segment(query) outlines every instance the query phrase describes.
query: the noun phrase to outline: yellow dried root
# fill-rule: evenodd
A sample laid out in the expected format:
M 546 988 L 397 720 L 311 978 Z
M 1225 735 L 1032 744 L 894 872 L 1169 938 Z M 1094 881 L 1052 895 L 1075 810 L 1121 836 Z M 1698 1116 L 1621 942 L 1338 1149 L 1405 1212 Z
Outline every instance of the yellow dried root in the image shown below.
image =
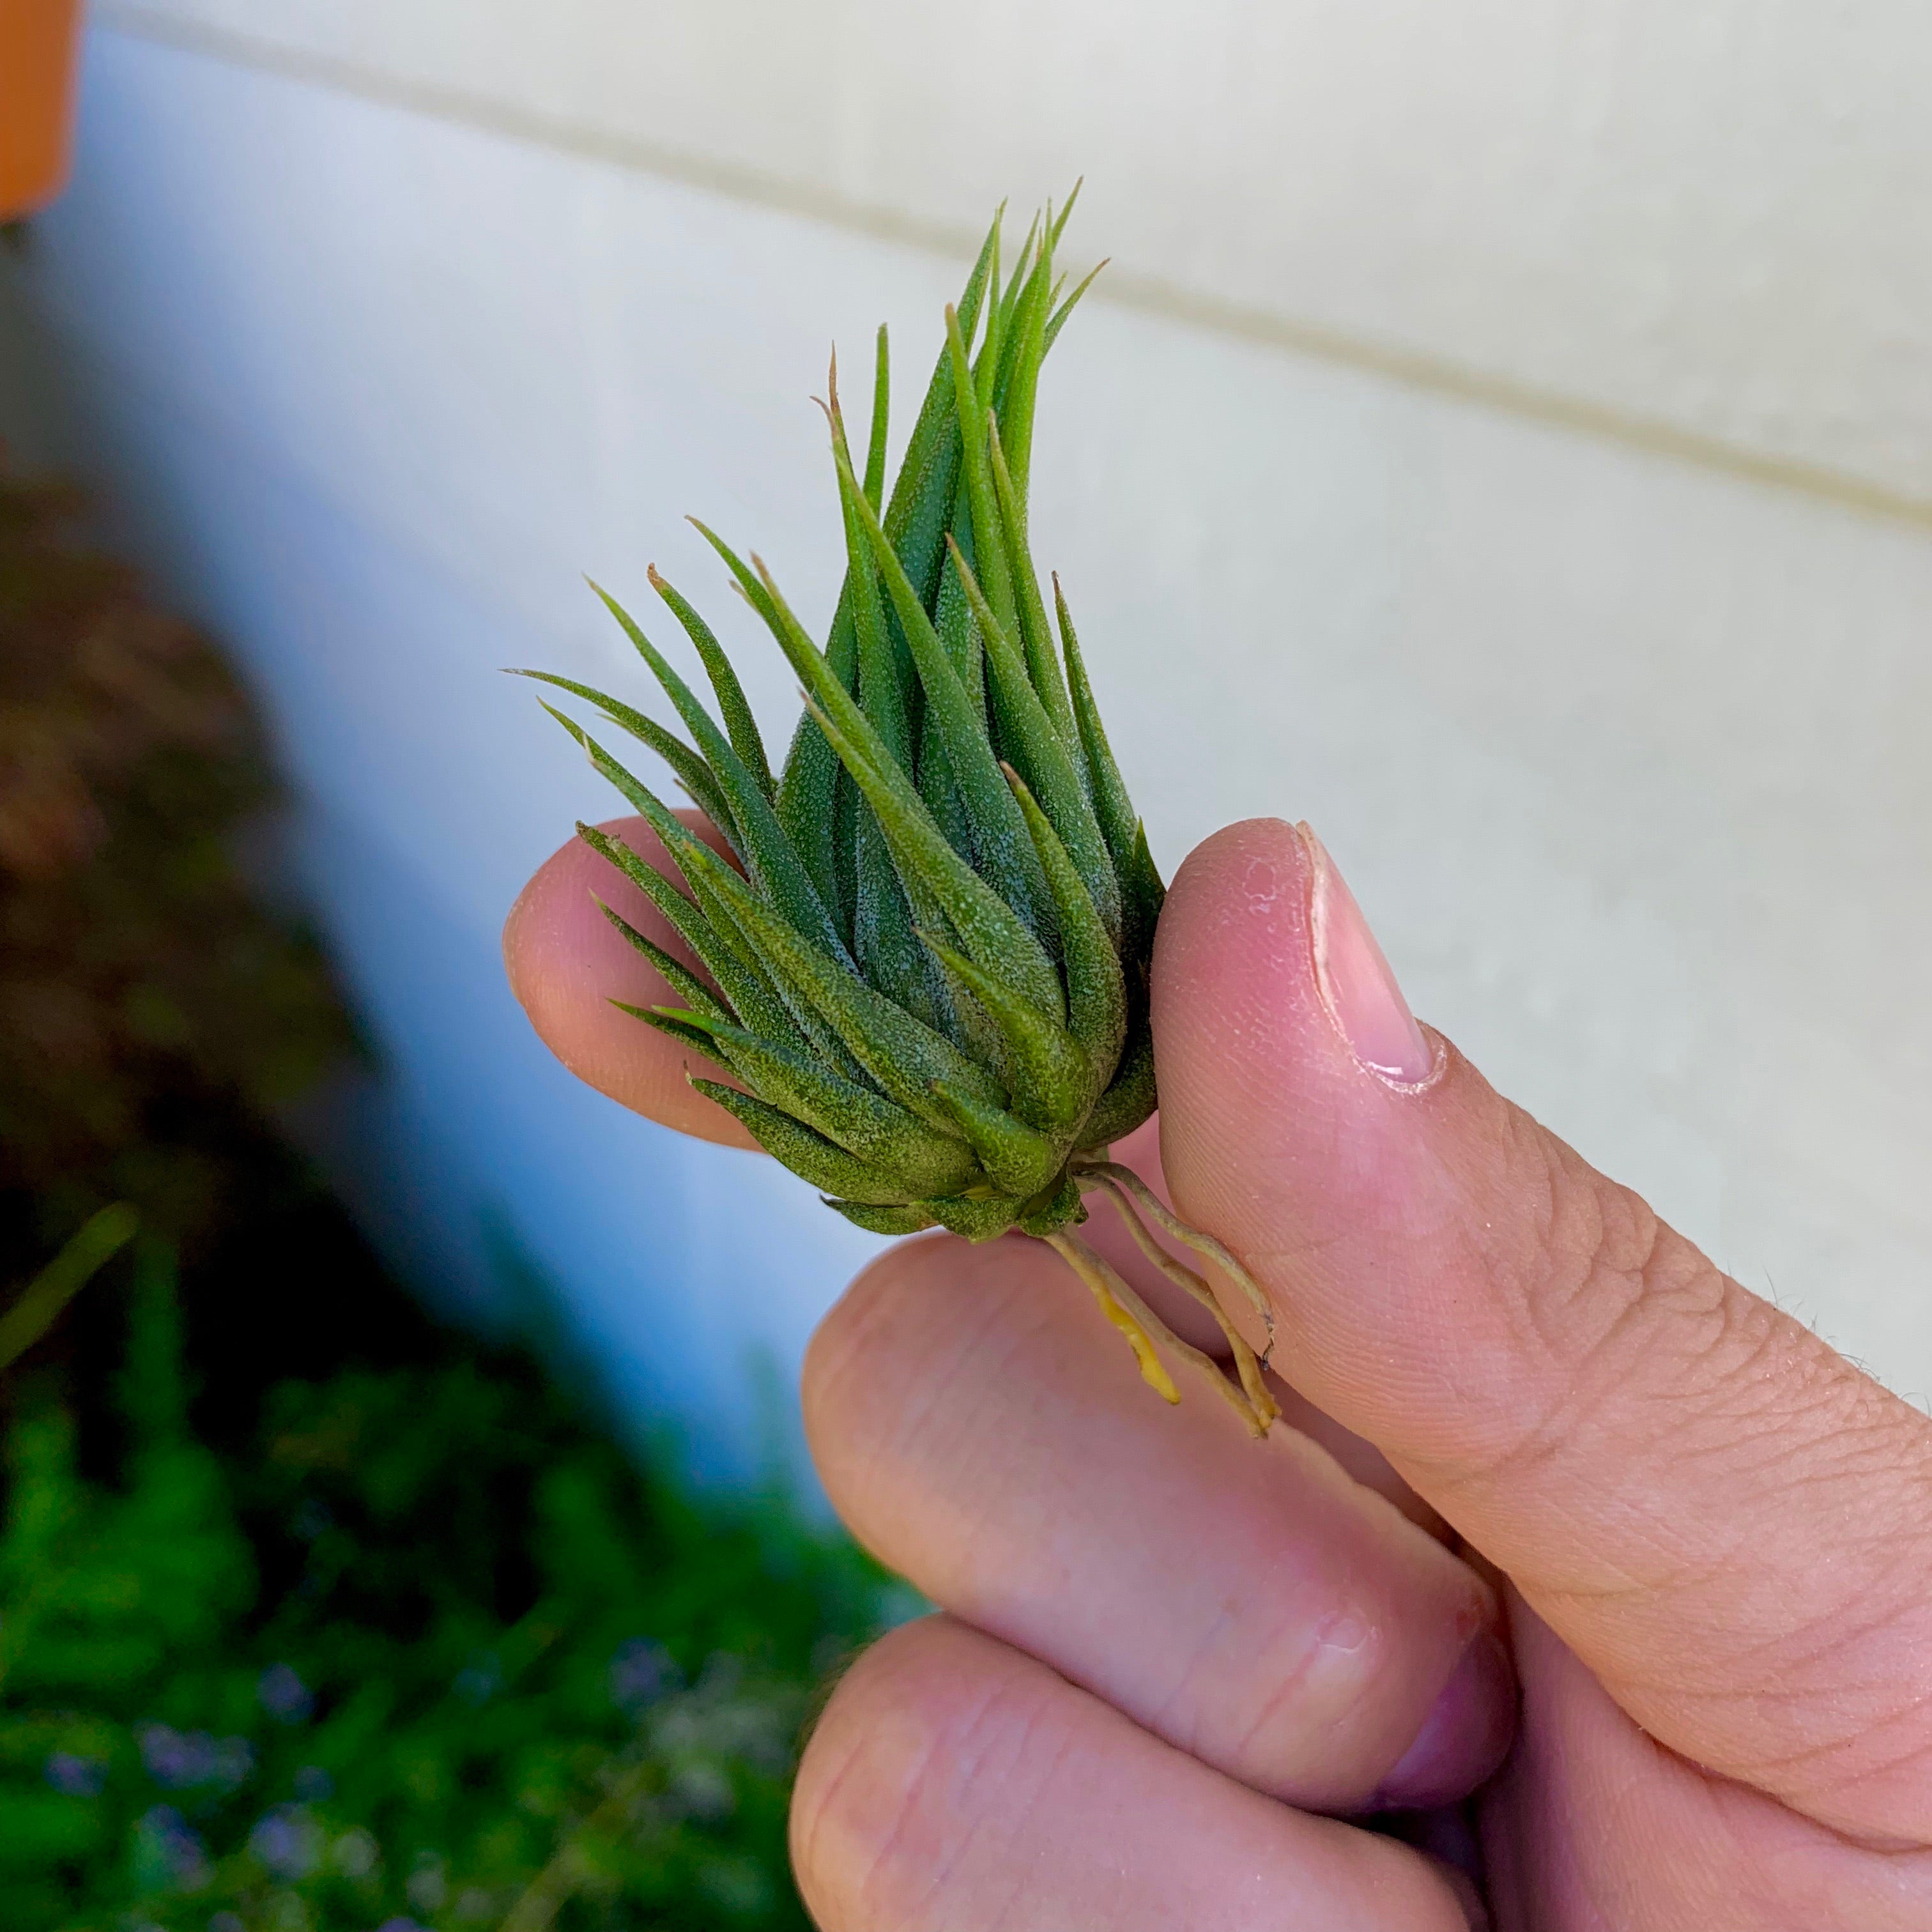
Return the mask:
M 1266 1414 L 1257 1411 L 1245 1390 L 1232 1381 L 1215 1360 L 1175 1335 L 1112 1265 L 1083 1239 L 1066 1228 L 1045 1238 L 1092 1291 L 1102 1310 L 1127 1337 L 1141 1364 L 1143 1376 L 1168 1402 L 1178 1402 L 1180 1395 L 1155 1352 L 1154 1343 L 1206 1378 L 1239 1416 L 1250 1434 L 1263 1436 L 1274 1412 L 1271 1400 Z
M 1167 1279 L 1180 1288 L 1214 1317 L 1226 1340 L 1242 1385 L 1252 1408 L 1266 1425 L 1282 1413 L 1266 1384 L 1262 1363 L 1216 1298 L 1206 1280 L 1168 1252 L 1133 1210 L 1132 1203 L 1124 1187 L 1109 1174 L 1094 1175 L 1113 1202 L 1122 1220 L 1144 1255 Z
M 1222 1243 L 1178 1217 L 1139 1175 L 1123 1164 L 1108 1160 L 1082 1160 L 1071 1168 L 1077 1180 L 1090 1177 L 1110 1181 L 1126 1190 L 1150 1220 L 1183 1245 L 1213 1262 L 1240 1290 L 1263 1324 L 1268 1341 L 1259 1358 L 1263 1368 L 1270 1366 L 1276 1335 L 1274 1317 L 1267 1297 L 1247 1269 Z

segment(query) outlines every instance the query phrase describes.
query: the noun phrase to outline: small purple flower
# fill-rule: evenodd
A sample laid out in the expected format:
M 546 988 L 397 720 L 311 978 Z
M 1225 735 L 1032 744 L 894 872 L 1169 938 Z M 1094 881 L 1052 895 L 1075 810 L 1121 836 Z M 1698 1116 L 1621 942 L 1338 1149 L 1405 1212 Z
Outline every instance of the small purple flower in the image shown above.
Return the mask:
M 291 1725 L 306 1722 L 314 1709 L 314 1695 L 295 1670 L 286 1663 L 276 1663 L 263 1670 L 257 1682 L 257 1696 L 264 1710 L 278 1722 Z
M 207 1932 L 248 1932 L 245 1923 L 240 1916 L 232 1911 L 224 1910 L 215 1912 L 208 1922 Z
M 58 1750 L 50 1755 L 44 1767 L 45 1781 L 55 1790 L 69 1796 L 91 1798 L 98 1796 L 104 1787 L 108 1768 L 105 1760 Z
M 309 1875 L 321 1860 L 323 1835 L 304 1808 L 298 1804 L 278 1807 L 259 1820 L 250 1834 L 249 1850 L 274 1876 L 286 1880 L 299 1880 Z
M 377 1932 L 423 1932 L 423 1929 L 414 1919 L 398 1915 L 386 1921 L 377 1929 Z
M 236 1736 L 218 1740 L 206 1732 L 181 1732 L 165 1724 L 150 1724 L 140 1728 L 136 1736 L 145 1768 L 156 1782 L 169 1789 L 184 1789 L 212 1784 L 231 1790 L 246 1780 L 254 1769 L 254 1752 L 247 1739 Z
M 614 1654 L 609 1668 L 609 1691 L 614 1702 L 626 1711 L 638 1710 L 656 1701 L 678 1684 L 682 1676 L 674 1659 L 663 1646 L 649 1638 L 639 1637 L 625 1642 Z
M 206 1773 L 194 1739 L 161 1724 L 152 1724 L 142 1726 L 136 1734 L 144 1767 L 154 1780 L 169 1788 L 183 1788 L 201 1781 Z
M 168 1888 L 190 1892 L 206 1884 L 212 1875 L 201 1838 L 188 1826 L 178 1810 L 172 1805 L 158 1805 L 144 1814 L 135 1826 L 135 1864 L 137 1882 L 147 1891 Z

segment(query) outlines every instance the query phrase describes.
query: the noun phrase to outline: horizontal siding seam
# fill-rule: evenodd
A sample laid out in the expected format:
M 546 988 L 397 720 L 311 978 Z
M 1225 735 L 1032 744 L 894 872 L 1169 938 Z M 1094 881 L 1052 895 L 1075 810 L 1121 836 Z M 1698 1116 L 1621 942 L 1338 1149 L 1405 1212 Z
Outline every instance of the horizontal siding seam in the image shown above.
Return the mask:
M 1095 286 L 1090 298 L 1366 374 L 1498 413 L 1932 531 L 1932 501 L 1835 466 L 1768 454 L 1701 431 L 1414 350 L 1238 303 L 1115 264 Z M 441 87 L 257 36 L 181 18 L 131 0 L 94 0 L 90 24 L 113 33 L 339 92 L 418 116 L 652 176 L 676 184 L 892 242 L 970 260 L 982 238 L 976 230 L 836 194 L 794 179 L 573 122 L 488 97 Z

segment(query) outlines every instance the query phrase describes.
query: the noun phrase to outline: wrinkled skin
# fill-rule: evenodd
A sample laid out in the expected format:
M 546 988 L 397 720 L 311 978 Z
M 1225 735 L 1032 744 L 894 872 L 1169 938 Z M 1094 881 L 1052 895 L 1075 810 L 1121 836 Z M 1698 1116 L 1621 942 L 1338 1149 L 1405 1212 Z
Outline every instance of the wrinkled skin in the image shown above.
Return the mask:
M 1711 1264 L 1489 1085 L 1444 1042 L 1435 1078 L 1400 1090 L 1352 1058 L 1317 993 L 1311 962 L 1310 848 L 1286 825 L 1257 820 L 1216 834 L 1181 868 L 1162 921 L 1154 983 L 1165 1182 L 1180 1210 L 1244 1256 L 1276 1309 L 1287 1417 L 1258 1448 L 1213 1401 L 1155 1402 L 1059 1259 L 1036 1243 L 919 1238 L 875 1262 L 826 1319 L 806 1365 L 806 1420 L 828 1491 L 856 1535 L 942 1606 L 880 1642 L 846 1676 L 806 1750 L 794 1810 L 794 1853 L 805 1898 L 827 1932 L 1010 1932 L 1309 1927 L 1409 1932 L 1491 1923 L 1508 1932 L 1926 1928 L 1932 1916 L 1932 1424 Z M 659 996 L 588 904 L 594 859 L 568 847 L 531 882 L 506 932 L 512 983 L 566 1064 L 623 1102 L 687 1131 L 736 1143 L 734 1125 L 685 1087 L 676 1049 L 602 1004 Z M 1096 1206 L 1093 1233 L 1154 1300 L 1161 1291 Z M 1124 1153 L 1158 1179 L 1153 1130 Z

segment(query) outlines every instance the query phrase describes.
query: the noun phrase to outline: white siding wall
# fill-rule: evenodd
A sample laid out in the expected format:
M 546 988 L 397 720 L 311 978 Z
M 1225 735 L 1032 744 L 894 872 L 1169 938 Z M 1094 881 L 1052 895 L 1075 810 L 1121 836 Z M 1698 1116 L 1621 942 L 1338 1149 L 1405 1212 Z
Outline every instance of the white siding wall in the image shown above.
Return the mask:
M 98 0 L 101 18 L 590 148 L 630 153 L 664 171 L 875 227 L 975 237 L 994 202 L 1090 177 L 1089 243 L 1116 262 L 1115 290 L 1169 296 L 1360 358 L 1412 361 L 1435 376 L 1717 444 L 1932 508 L 1932 10 L 1897 0 L 987 0 L 970 9 L 907 0 Z
M 1185 18 L 1074 0 L 980 10 L 977 52 L 952 59 L 939 10 L 899 5 L 332 4 L 185 0 L 98 13 L 75 188 L 0 277 L 0 423 L 24 448 L 107 479 L 147 556 L 248 662 L 304 803 L 302 862 L 394 1070 L 362 1172 L 370 1214 L 397 1243 L 470 1256 L 517 1246 L 562 1283 L 619 1389 L 669 1407 L 722 1467 L 745 1448 L 745 1364 L 761 1349 L 788 1376 L 811 1320 L 866 1245 L 784 1177 L 633 1121 L 548 1065 L 501 988 L 495 934 L 512 895 L 599 791 L 500 664 L 630 676 L 578 572 L 632 592 L 654 557 L 734 622 L 684 510 L 754 540 L 811 613 L 830 604 L 838 540 L 812 392 L 832 337 L 859 356 L 883 316 L 911 380 L 964 266 L 952 243 L 1002 193 L 1024 201 L 1088 170 L 1080 245 L 1120 257 L 1126 300 L 1092 302 L 1050 365 L 1037 489 L 1038 542 L 1063 570 L 1163 862 L 1233 815 L 1307 815 L 1338 853 L 1416 1003 L 1503 1084 L 1717 1254 L 1912 1394 L 1932 1388 L 1932 280 L 1924 14 L 1907 5 L 1706 7 L 1203 5 Z M 790 680 L 742 627 L 756 700 L 779 726 Z

